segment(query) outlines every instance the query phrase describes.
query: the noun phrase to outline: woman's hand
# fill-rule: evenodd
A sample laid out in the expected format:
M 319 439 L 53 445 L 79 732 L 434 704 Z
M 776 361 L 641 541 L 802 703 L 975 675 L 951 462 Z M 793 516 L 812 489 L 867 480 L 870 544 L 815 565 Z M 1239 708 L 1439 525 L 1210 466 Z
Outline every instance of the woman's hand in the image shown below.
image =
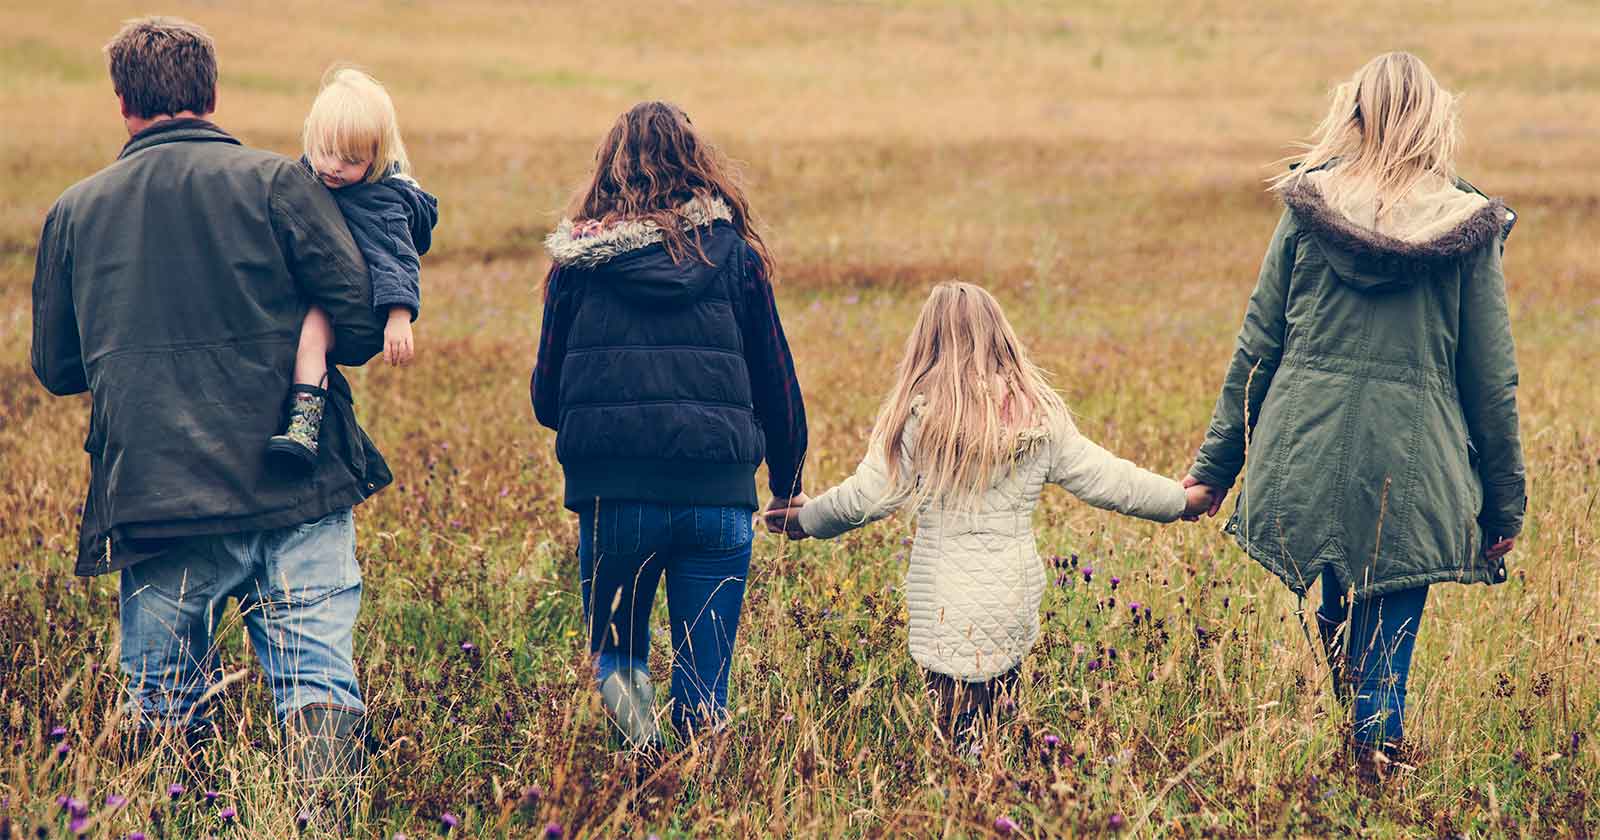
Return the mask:
M 1200 508 L 1191 514 L 1187 509 L 1183 518 L 1187 521 L 1197 521 L 1202 510 L 1207 517 L 1215 517 L 1221 509 L 1224 500 L 1228 494 L 1227 490 L 1218 490 L 1202 483 L 1192 475 L 1186 475 L 1180 484 L 1187 491 L 1193 488 L 1203 488 L 1204 492 L 1211 494 L 1209 507 Z M 1189 497 L 1192 507 L 1195 496 L 1190 493 Z
M 383 359 L 392 366 L 404 366 L 410 363 L 414 357 L 414 345 L 410 313 L 408 309 L 399 306 L 390 308 L 384 332 L 384 344 Z

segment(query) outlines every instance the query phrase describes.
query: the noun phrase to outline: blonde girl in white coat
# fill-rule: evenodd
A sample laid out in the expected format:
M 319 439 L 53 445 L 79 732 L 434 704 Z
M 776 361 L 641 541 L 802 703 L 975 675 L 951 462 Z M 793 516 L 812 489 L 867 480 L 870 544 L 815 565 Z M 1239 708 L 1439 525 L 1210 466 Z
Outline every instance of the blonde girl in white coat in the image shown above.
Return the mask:
M 1032 516 L 1045 483 L 1056 483 L 1090 505 L 1164 523 L 1208 510 L 1212 497 L 1204 487 L 1188 488 L 1117 458 L 1078 433 L 1062 400 L 1027 355 L 996 300 L 983 287 L 951 282 L 933 289 L 906 344 L 893 388 L 879 413 L 867 453 L 852 477 L 801 507 L 768 513 L 768 527 L 794 538 L 832 538 L 906 508 L 916 511 L 916 530 L 908 574 L 909 644 L 913 659 L 925 670 L 941 730 L 958 735 L 1015 683 L 1018 666 L 1039 636 L 1039 611 L 1046 580 L 1032 528 Z

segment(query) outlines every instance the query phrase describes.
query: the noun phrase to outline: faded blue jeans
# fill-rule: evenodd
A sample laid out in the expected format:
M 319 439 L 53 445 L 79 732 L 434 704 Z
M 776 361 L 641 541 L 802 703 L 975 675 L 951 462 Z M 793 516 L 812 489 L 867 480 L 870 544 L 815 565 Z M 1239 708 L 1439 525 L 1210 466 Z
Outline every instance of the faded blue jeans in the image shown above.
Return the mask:
M 1403 736 L 1403 717 L 1412 655 L 1428 589 L 1427 585 L 1349 603 L 1330 568 L 1322 576 L 1322 605 L 1316 613 L 1320 632 L 1335 654 L 1334 675 L 1341 697 L 1353 696 L 1354 732 L 1357 743 L 1380 748 L 1385 742 L 1398 744 Z M 1337 661 L 1337 652 L 1343 652 L 1343 662 Z
M 579 557 L 582 595 L 591 651 L 597 656 L 597 684 L 623 667 L 647 671 L 650 640 L 649 618 L 659 582 L 665 577 L 673 656 L 671 670 L 672 721 L 681 734 L 719 722 L 724 712 L 733 651 L 744 598 L 753 537 L 752 510 L 741 507 L 677 505 L 604 500 L 580 513 Z
M 201 698 L 222 677 L 214 640 L 228 599 L 237 596 L 243 622 L 272 689 L 280 720 L 309 705 L 324 705 L 361 713 L 365 709 L 352 663 L 352 635 L 361 599 L 361 573 L 356 559 L 353 515 L 348 507 L 315 521 L 279 529 L 191 538 L 177 542 L 167 554 L 121 571 L 121 667 L 128 680 L 130 699 L 144 727 L 193 727 L 207 722 Z

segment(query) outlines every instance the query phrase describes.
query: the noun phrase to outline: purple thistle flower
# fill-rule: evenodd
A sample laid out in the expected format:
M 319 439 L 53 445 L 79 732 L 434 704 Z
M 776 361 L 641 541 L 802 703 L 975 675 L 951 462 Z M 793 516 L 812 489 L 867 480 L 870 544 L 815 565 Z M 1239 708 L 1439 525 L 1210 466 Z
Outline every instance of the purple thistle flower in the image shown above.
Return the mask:
M 214 803 L 218 799 L 220 794 L 214 790 L 206 790 L 203 795 L 208 804 Z
M 1109 828 L 1113 831 L 1120 831 L 1125 827 L 1126 821 L 1122 814 L 1118 813 L 1113 813 L 1110 817 L 1108 821 Z
M 1093 576 L 1094 570 L 1092 566 L 1084 566 L 1081 570 L 1085 582 L 1091 582 Z
M 393 840 L 409 840 L 408 836 L 403 833 L 396 833 L 392 839 Z
M 81 815 L 72 817 L 68 826 L 70 832 L 74 835 L 81 835 L 87 832 L 87 818 Z
M 62 740 L 68 733 L 67 728 L 60 726 L 56 726 L 50 731 L 49 736 L 51 740 Z
M 464 652 L 470 654 L 476 650 L 476 646 L 470 641 L 464 641 L 460 643 L 460 649 Z
M 558 823 L 552 821 L 546 825 L 545 829 L 544 836 L 550 840 L 558 840 L 563 836 L 564 832 L 563 827 Z
M 66 809 L 71 801 L 71 797 L 63 793 L 56 798 L 56 802 L 59 807 L 63 809 Z
M 295 820 L 297 830 L 305 830 L 311 819 L 311 814 L 308 809 L 302 808 L 297 814 Z
M 223 809 L 219 814 L 224 823 L 231 823 L 238 815 L 237 809 L 235 807 L 230 805 Z
M 1098 671 L 1103 666 L 1099 658 L 1092 660 L 1088 663 L 1087 668 L 1090 672 Z
M 996 831 L 1003 835 L 1009 835 L 1018 829 L 1018 824 L 1006 816 L 1003 815 L 996 818 L 994 825 Z
M 1141 604 L 1136 601 L 1134 602 L 1130 602 L 1129 607 L 1130 611 L 1134 613 L 1138 613 L 1141 608 Z
M 443 826 L 446 833 L 460 825 L 460 819 L 454 814 L 450 812 L 445 812 L 439 817 L 440 821 Z
M 1059 737 L 1053 734 L 1048 734 L 1044 736 L 1043 741 L 1047 747 L 1054 748 L 1058 746 L 1060 742 Z
M 1118 653 L 1116 647 L 1112 647 L 1107 649 L 1107 655 L 1110 660 L 1116 660 L 1118 657 Z
M 106 806 L 114 809 L 119 808 L 127 803 L 127 797 L 115 793 L 107 795 L 105 802 Z
M 1113 591 L 1117 589 L 1121 582 L 1119 577 L 1113 576 L 1110 580 L 1110 586 Z
M 167 792 L 170 799 L 175 800 L 182 796 L 186 789 L 185 786 L 179 783 L 173 783 L 168 786 Z
M 124 840 L 147 840 L 146 835 L 142 832 L 134 831 L 125 836 Z
M 56 755 L 60 757 L 64 757 L 70 752 L 70 745 L 64 741 L 58 745 L 55 751 Z

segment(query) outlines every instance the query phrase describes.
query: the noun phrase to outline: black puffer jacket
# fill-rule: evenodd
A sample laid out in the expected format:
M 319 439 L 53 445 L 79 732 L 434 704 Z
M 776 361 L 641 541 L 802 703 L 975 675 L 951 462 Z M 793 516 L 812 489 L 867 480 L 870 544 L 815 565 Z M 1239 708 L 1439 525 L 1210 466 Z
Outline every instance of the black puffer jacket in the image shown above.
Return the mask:
M 347 382 L 333 370 L 319 461 L 310 477 L 277 471 L 265 458 L 265 441 L 282 427 L 301 322 L 311 302 L 329 312 L 336 331 L 335 363 L 360 366 L 382 347 L 382 326 L 372 311 L 369 276 L 333 197 L 295 160 L 244 147 L 217 127 L 200 119 L 162 121 L 131 139 L 115 163 L 65 192 L 48 214 L 41 237 L 34 281 L 33 367 L 42 384 L 58 396 L 89 391 L 92 404 L 86 449 L 90 457 L 90 483 L 82 519 L 77 573 L 85 575 L 113 572 L 160 553 L 171 538 L 281 527 L 310 521 L 363 500 L 390 482 L 388 466 L 356 423 Z

